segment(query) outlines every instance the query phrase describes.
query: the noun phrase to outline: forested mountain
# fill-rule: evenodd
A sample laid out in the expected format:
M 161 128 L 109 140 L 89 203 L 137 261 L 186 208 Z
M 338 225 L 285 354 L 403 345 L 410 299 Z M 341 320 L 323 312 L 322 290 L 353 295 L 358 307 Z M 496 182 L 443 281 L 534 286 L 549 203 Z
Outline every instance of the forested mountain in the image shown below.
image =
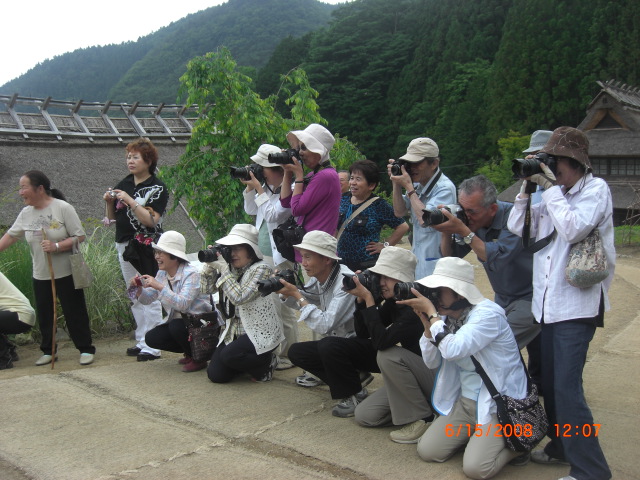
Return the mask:
M 57 99 L 83 99 L 87 101 L 143 102 L 155 103 L 176 101 L 179 78 L 185 71 L 187 60 L 214 50 L 221 45 L 228 47 L 240 65 L 257 68 L 265 64 L 280 41 L 287 36 L 299 36 L 325 25 L 336 6 L 313 0 L 231 0 L 225 3 L 188 16 L 134 42 L 82 49 L 55 57 L 36 66 L 20 77 L 0 87 L 0 93 L 7 94 L 19 93 L 23 96 L 42 97 L 52 96 Z
M 175 102 L 179 77 L 184 71 L 187 60 L 225 44 L 243 70 L 255 79 L 255 88 L 264 98 L 280 89 L 280 75 L 299 65 L 307 72 L 312 87 L 318 90 L 320 111 L 332 131 L 355 142 L 366 156 L 384 165 L 387 158 L 399 156 L 413 137 L 428 135 L 440 144 L 445 172 L 457 182 L 498 155 L 497 141 L 514 131 L 524 136 L 537 129 L 552 129 L 560 125 L 578 125 L 587 105 L 599 89 L 594 81 L 614 78 L 628 84 L 640 86 L 640 1 L 624 0 L 357 0 L 335 7 L 312 0 L 231 0 L 227 3 L 190 16 L 133 43 L 80 50 L 44 63 L 20 78 L 0 88 L 2 93 L 104 101 Z

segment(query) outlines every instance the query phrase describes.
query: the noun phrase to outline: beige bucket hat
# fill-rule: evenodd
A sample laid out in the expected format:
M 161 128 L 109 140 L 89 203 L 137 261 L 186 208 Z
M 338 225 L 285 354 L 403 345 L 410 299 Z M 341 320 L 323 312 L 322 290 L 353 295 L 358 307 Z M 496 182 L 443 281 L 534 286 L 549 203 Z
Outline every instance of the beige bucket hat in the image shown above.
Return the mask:
M 153 249 L 165 252 L 188 262 L 186 251 L 186 241 L 184 236 L 180 233 L 176 231 L 167 231 L 162 233 L 157 243 L 152 243 L 151 245 Z
M 248 224 L 235 224 L 232 228 L 228 235 L 216 241 L 217 244 L 232 246 L 236 245 L 247 244 L 251 247 L 258 258 L 263 260 L 263 255 L 258 244 L 258 231 L 255 226 Z
M 371 272 L 386 276 L 402 282 L 413 282 L 415 279 L 415 271 L 417 264 L 417 257 L 409 250 L 399 247 L 389 246 L 383 248 L 375 265 L 369 269 Z
M 335 143 L 335 139 L 328 129 L 321 125 L 317 124 L 311 124 L 303 130 L 289 132 L 286 137 L 292 148 L 299 148 L 299 143 L 303 143 L 308 150 L 321 155 L 321 162 L 330 159 L 329 152 Z
M 430 288 L 447 287 L 466 299 L 473 305 L 482 302 L 485 298 L 474 284 L 474 275 L 473 266 L 468 262 L 462 259 L 455 257 L 444 257 L 437 261 L 433 274 L 417 281 L 419 283 Z
M 255 163 L 263 167 L 268 168 L 280 167 L 280 165 L 268 162 L 268 158 L 269 154 L 281 153 L 282 149 L 276 146 L 268 144 L 262 144 L 259 148 L 255 155 L 251 156 L 250 159 Z
M 292 246 L 298 250 L 302 249 L 311 251 L 323 256 L 336 260 L 341 260 L 341 258 L 336 255 L 337 247 L 337 242 L 336 238 L 325 232 L 316 230 L 306 233 L 304 236 L 301 243 Z

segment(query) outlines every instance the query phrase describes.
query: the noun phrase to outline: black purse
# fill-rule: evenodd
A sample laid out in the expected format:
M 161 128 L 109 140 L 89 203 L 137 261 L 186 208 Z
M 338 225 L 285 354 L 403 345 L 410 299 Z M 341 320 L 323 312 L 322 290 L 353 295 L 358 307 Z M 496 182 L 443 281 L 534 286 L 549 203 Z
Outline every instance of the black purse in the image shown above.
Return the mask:
M 546 436 L 548 429 L 548 421 L 544 407 L 540 404 L 537 386 L 532 382 L 521 355 L 521 361 L 527 377 L 527 396 L 520 400 L 506 395 L 502 395 L 498 392 L 481 365 L 472 354 L 471 359 L 474 364 L 476 371 L 481 377 L 490 394 L 496 403 L 498 420 L 502 427 L 502 435 L 506 445 L 510 450 L 518 452 L 529 452 Z
M 272 234 L 276 248 L 281 255 L 286 259 L 292 262 L 295 262 L 295 254 L 293 245 L 300 244 L 306 232 L 302 225 L 298 225 L 294 216 L 290 216 L 284 223 L 280 224 L 277 228 L 273 229 Z

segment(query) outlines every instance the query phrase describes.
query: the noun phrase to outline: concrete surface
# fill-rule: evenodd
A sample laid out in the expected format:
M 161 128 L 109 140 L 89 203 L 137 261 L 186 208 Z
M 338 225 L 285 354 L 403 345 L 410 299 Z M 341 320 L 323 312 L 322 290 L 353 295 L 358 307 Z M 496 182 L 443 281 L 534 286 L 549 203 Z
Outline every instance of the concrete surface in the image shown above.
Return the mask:
M 123 353 L 132 344 L 127 336 L 97 341 L 96 363 L 86 367 L 78 365 L 78 353 L 67 340 L 61 344 L 55 368 L 33 366 L 40 353 L 35 344 L 18 348 L 21 358 L 11 370 L 0 371 L 0 403 L 3 412 L 0 442 L 0 480 L 36 480 L 277 479 L 464 479 L 461 454 L 442 464 L 426 464 L 417 457 L 414 445 L 398 445 L 387 439 L 392 428 L 364 429 L 351 420 L 331 416 L 332 401 L 326 386 L 307 389 L 296 386 L 292 379 L 301 372 L 296 368 L 276 373 L 272 383 L 257 384 L 244 377 L 225 385 L 213 385 L 202 371 L 189 374 L 181 373 L 177 354 L 165 353 L 161 360 L 141 363 Z M 586 393 L 596 421 L 601 424 L 599 438 L 616 479 L 640 479 L 640 463 L 635 449 L 638 444 L 640 376 L 638 369 L 640 329 L 640 250 L 620 251 L 619 265 L 610 295 L 613 308 L 605 317 L 605 329 L 599 329 L 593 341 L 584 375 Z M 531 465 L 524 467 L 506 467 L 495 479 L 554 480 L 568 474 L 568 467 Z M 482 268 L 476 268 L 477 282 L 485 295 L 492 295 Z M 379 373 L 370 388 L 374 389 L 382 385 Z M 310 335 L 306 328 L 300 329 L 304 340 Z

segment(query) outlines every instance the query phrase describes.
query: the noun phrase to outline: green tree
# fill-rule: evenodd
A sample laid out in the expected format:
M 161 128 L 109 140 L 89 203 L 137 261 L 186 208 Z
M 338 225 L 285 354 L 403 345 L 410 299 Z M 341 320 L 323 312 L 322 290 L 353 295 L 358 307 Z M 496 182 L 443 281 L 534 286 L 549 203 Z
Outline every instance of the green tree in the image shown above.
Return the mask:
M 282 145 L 288 131 L 305 127 L 310 123 L 327 123 L 320 115 L 316 100 L 318 93 L 311 87 L 304 71 L 297 68 L 282 77 L 282 93 L 288 95 L 284 102 L 291 107 L 291 118 L 283 118 L 274 108 L 277 98 L 273 96 L 263 99 L 252 89 L 253 83 L 251 79 L 238 71 L 237 66 L 228 49 L 224 48 L 192 60 L 187 64 L 187 71 L 181 78 L 181 93 L 187 95 L 186 104 L 197 104 L 199 115 L 185 153 L 176 166 L 161 169 L 161 175 L 174 195 L 174 209 L 180 199 L 184 199 L 190 214 L 207 233 L 210 241 L 223 235 L 236 223 L 249 222 L 249 217 L 244 213 L 242 191 L 244 186 L 241 182 L 231 179 L 228 173 L 230 165 L 245 165 L 261 143 Z M 359 157 L 359 153 L 353 144 L 342 138 L 336 148 L 338 162 L 346 162 Z
M 492 180 L 499 193 L 513 184 L 515 180 L 512 173 L 512 160 L 516 158 L 522 158 L 523 154 L 522 151 L 527 148 L 530 139 L 530 135 L 523 135 L 514 131 L 509 131 L 507 136 L 498 140 L 498 146 L 500 157 L 494 158 L 488 163 L 482 166 L 476 170 L 475 174 L 481 174 Z

